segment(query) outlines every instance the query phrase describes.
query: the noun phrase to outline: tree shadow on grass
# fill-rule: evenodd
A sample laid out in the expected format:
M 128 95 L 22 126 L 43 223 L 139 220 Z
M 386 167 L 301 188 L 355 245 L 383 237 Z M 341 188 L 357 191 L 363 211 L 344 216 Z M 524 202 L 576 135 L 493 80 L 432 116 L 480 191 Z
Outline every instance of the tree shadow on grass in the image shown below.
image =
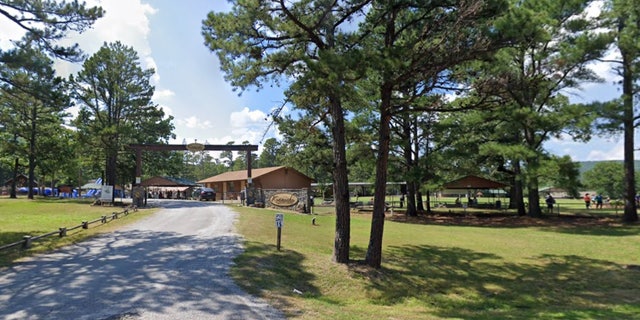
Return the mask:
M 525 216 L 518 216 L 510 214 L 471 214 L 467 215 L 459 214 L 436 214 L 432 215 L 421 215 L 417 217 L 409 217 L 402 215 L 395 215 L 389 219 L 394 222 L 401 223 L 432 225 L 439 225 L 463 227 L 509 228 L 535 228 L 539 230 L 571 234 L 602 236 L 634 236 L 640 234 L 640 224 L 636 223 L 626 224 L 622 223 L 618 218 L 571 215 L 545 215 L 541 218 L 533 218 Z
M 289 310 L 291 306 L 286 300 L 276 298 L 285 296 L 298 295 L 309 297 L 320 297 L 320 290 L 312 284 L 316 276 L 305 269 L 302 264 L 304 256 L 297 252 L 290 250 L 284 250 L 278 251 L 275 245 L 267 245 L 257 242 L 244 242 L 244 254 L 234 259 L 235 264 L 231 272 L 236 283 L 249 293 L 256 295 L 261 295 L 261 288 L 266 288 L 273 293 L 270 298 L 275 299 L 275 306 L 283 310 Z
M 596 236 L 619 237 L 636 236 L 640 235 L 640 224 L 631 224 L 627 225 L 621 224 L 619 225 L 615 225 L 592 227 L 565 227 L 567 226 L 556 227 L 542 228 L 541 230 L 545 231 L 561 233 L 568 234 L 583 235 Z
M 531 263 L 514 263 L 506 261 L 500 256 L 457 248 L 447 248 L 432 246 L 404 246 L 387 248 L 382 270 L 375 270 L 353 266 L 353 271 L 369 279 L 368 294 L 375 304 L 387 306 L 401 305 L 405 300 L 416 300 L 426 308 L 433 310 L 430 314 L 448 318 L 477 319 L 547 319 L 560 317 L 566 319 L 640 319 L 640 298 L 637 294 L 640 289 L 640 271 L 627 269 L 623 266 L 605 261 L 576 256 L 546 255 L 534 258 Z

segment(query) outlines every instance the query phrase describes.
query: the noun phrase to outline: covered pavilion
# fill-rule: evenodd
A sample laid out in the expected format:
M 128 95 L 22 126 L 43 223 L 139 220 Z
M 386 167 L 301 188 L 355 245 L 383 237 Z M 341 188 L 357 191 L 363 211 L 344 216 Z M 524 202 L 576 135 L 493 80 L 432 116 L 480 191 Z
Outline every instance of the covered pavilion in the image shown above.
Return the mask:
M 477 196 L 483 196 L 485 195 L 483 191 L 488 192 L 492 198 L 498 195 L 505 194 L 504 189 L 510 186 L 506 184 L 474 175 L 468 175 L 444 184 L 442 189 L 451 190 L 466 190 L 466 194 L 469 206 L 478 205 Z M 495 207 L 500 208 L 502 203 L 499 199 L 495 201 Z M 493 200 L 489 206 L 494 206 Z

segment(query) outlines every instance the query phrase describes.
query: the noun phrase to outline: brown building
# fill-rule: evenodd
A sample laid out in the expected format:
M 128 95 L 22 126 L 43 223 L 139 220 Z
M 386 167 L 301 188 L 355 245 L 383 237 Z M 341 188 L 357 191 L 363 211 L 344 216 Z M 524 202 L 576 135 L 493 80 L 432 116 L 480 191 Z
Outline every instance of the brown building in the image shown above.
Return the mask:
M 28 182 L 28 176 L 27 176 L 23 174 L 18 174 L 16 177 L 16 187 L 18 188 L 27 186 Z M 10 187 L 13 182 L 13 178 L 9 179 L 4 182 L 4 186 L 9 187 Z M 32 185 L 33 189 L 38 187 L 38 183 L 39 182 L 35 181 Z
M 191 181 L 172 177 L 160 176 L 155 176 L 141 182 L 140 185 L 147 188 L 148 194 L 149 197 L 158 198 L 183 199 L 191 198 L 193 190 L 198 185 Z
M 260 203 L 269 206 L 308 212 L 309 208 L 309 192 L 313 179 L 292 168 L 283 166 L 275 167 L 252 169 L 252 188 L 247 196 L 247 204 Z M 226 200 L 234 200 L 241 199 L 242 193 L 247 187 L 248 179 L 247 170 L 227 172 L 198 181 L 198 183 L 215 190 L 219 199 Z M 287 197 L 298 199 L 293 203 L 285 205 L 282 203 L 276 203 L 274 199 L 286 194 Z
M 313 180 L 305 175 L 292 168 L 283 166 L 275 167 L 252 169 L 252 182 L 254 188 L 261 189 L 309 189 Z M 228 194 L 225 199 L 236 199 L 236 197 L 247 185 L 247 170 L 234 171 L 228 172 L 197 181 L 206 187 L 212 188 L 219 194 Z

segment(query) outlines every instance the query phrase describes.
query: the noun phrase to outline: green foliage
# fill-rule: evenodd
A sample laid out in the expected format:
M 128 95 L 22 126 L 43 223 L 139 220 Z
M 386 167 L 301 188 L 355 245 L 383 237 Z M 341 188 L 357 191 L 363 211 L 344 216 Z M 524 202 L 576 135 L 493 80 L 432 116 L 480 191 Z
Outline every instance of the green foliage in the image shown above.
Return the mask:
M 558 168 L 556 177 L 555 181 L 557 186 L 566 190 L 569 195 L 576 197 L 579 195 L 578 190 L 583 185 L 580 182 L 580 164 L 572 161 L 571 157 L 567 156 L 564 156 L 560 158 L 555 158 Z
M 73 123 L 78 127 L 84 154 L 94 154 L 87 157 L 94 160 L 94 166 L 99 166 L 101 159 L 107 163 L 105 170 L 108 184 L 114 184 L 133 180 L 133 166 L 135 162 L 130 159 L 124 164 L 118 165 L 118 153 L 132 153 L 126 146 L 136 143 L 163 143 L 173 136 L 173 117 L 165 115 L 164 111 L 151 101 L 155 89 L 150 83 L 150 78 L 155 73 L 153 69 L 142 70 L 136 51 L 118 42 L 108 44 L 106 43 L 83 64 L 83 70 L 73 79 L 76 98 L 80 107 L 80 113 Z M 119 174 L 115 172 L 120 167 Z M 121 178 L 116 181 L 116 175 Z
M 582 83 L 599 80 L 588 67 L 590 62 L 601 57 L 607 49 L 610 39 L 609 34 L 596 32 L 597 21 L 586 16 L 585 10 L 592 1 L 586 0 L 559 1 L 545 0 L 513 1 L 509 13 L 497 21 L 497 28 L 513 40 L 512 44 L 501 50 L 492 61 L 481 65 L 478 71 L 480 75 L 473 83 L 477 96 L 495 99 L 496 108 L 484 116 L 495 124 L 494 136 L 484 152 L 499 151 L 506 161 L 522 163 L 526 166 L 526 176 L 519 179 L 526 181 L 529 191 L 530 215 L 539 216 L 538 195 L 539 180 L 546 155 L 543 144 L 552 138 L 566 133 L 577 140 L 587 140 L 591 135 L 591 124 L 595 116 L 591 109 L 581 105 L 572 105 L 564 94 L 569 90 L 579 88 Z
M 638 319 L 637 292 L 640 288 L 637 271 L 625 268 L 629 264 L 640 265 L 640 250 L 637 245 L 640 235 L 638 226 L 586 226 L 562 224 L 562 220 L 546 219 L 532 222 L 536 226 L 490 226 L 491 217 L 468 220 L 485 223 L 481 226 L 465 225 L 437 225 L 436 218 L 429 224 L 416 224 L 386 220 L 385 227 L 384 263 L 382 269 L 371 269 L 357 262 L 344 266 L 331 263 L 331 240 L 335 218 L 330 214 L 315 215 L 317 226 L 312 226 L 309 216 L 286 212 L 281 251 L 276 251 L 272 211 L 252 208 L 238 208 L 240 220 L 237 225 L 245 240 L 246 249 L 235 261 L 231 274 L 236 282 L 251 293 L 262 296 L 281 308 L 289 319 L 581 319 Z M 365 255 L 370 226 L 370 214 L 355 214 L 352 219 L 352 249 L 355 260 Z M 301 290 L 302 295 L 291 294 L 292 287 Z M 458 222 L 466 219 L 460 214 Z M 527 218 L 513 218 L 519 221 Z
M 246 170 L 248 162 L 247 156 L 247 152 L 238 152 L 238 156 L 232 168 L 233 171 L 244 170 Z M 251 166 L 252 168 L 256 168 L 258 164 L 258 156 L 252 152 L 250 152 L 249 155 L 251 158 Z M 243 140 L 242 145 L 250 145 L 249 141 L 244 141 Z
M 623 164 L 619 162 L 612 162 L 608 161 L 606 162 L 599 162 L 595 164 L 591 170 L 584 172 L 583 179 L 585 186 L 589 189 L 596 190 L 596 192 L 610 197 L 612 199 L 624 198 L 624 173 Z
M 281 143 L 277 139 L 273 138 L 268 138 L 263 144 L 263 150 L 258 159 L 258 166 L 256 167 L 262 168 L 278 166 L 279 164 L 278 158 L 281 152 Z
M 57 140 L 65 130 L 62 126 L 63 119 L 66 115 L 65 110 L 71 105 L 66 82 L 55 74 L 53 67 L 53 61 L 36 47 L 29 43 L 3 53 L 7 62 L 0 68 L 0 77 L 5 81 L 0 81 L 0 126 L 4 127 L 8 143 L 0 150 L 16 156 L 21 156 L 29 164 L 27 168 L 30 184 L 35 184 L 35 174 L 37 169 L 52 176 L 59 170 L 51 164 L 64 160 L 65 154 L 60 152 L 64 147 L 66 141 Z
M 601 18 L 603 22 L 603 27 L 608 30 L 613 40 L 613 48 L 619 55 L 610 63 L 614 63 L 614 69 L 621 78 L 620 82 L 622 95 L 619 99 L 600 105 L 602 120 L 600 126 L 607 134 L 619 130 L 625 138 L 624 144 L 625 198 L 625 212 L 623 218 L 624 222 L 633 222 L 638 221 L 637 207 L 635 199 L 636 193 L 636 185 L 634 169 L 634 154 L 635 150 L 634 141 L 635 129 L 638 125 L 637 105 L 638 81 L 640 77 L 639 69 L 640 65 L 640 14 L 636 1 L 631 0 L 605 0 Z
M 13 0 L 1 0 L 0 5 L 0 18 L 4 18 L 27 32 L 23 40 L 30 43 L 34 43 L 40 51 L 55 57 L 73 61 L 81 58 L 77 44 L 73 46 L 66 47 L 60 46 L 56 42 L 64 38 L 68 32 L 76 32 L 80 33 L 89 28 L 98 19 L 103 16 L 104 12 L 101 7 L 87 7 L 86 3 L 77 1 L 66 1 L 43 0 L 35 1 Z M 6 58 L 0 49 L 0 62 L 6 62 Z
M 330 137 L 320 124 L 312 125 L 314 120 L 309 116 L 297 120 L 289 116 L 277 119 L 280 132 L 283 137 L 278 158 L 280 164 L 292 167 L 311 177 L 319 183 L 331 183 L 332 179 L 331 175 L 333 170 Z

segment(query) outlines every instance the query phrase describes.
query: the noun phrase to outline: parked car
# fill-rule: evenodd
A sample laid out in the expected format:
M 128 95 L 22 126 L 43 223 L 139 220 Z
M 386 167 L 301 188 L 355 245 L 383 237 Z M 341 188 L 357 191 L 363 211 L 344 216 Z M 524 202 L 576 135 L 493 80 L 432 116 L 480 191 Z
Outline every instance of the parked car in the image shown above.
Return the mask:
M 199 194 L 197 198 L 200 201 L 209 201 L 207 200 L 215 201 L 216 199 L 216 194 L 214 190 L 210 188 L 201 188 L 199 192 Z

